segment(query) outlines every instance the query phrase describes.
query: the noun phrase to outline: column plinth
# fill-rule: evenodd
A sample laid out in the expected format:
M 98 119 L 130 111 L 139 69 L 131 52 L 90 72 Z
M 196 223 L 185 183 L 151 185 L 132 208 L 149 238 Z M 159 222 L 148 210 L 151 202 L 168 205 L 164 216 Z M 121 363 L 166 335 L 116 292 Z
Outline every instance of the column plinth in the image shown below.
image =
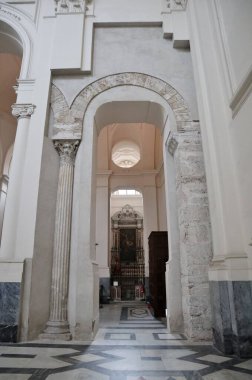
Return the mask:
M 60 158 L 59 183 L 58 184 L 56 210 L 53 259 L 50 304 L 50 315 L 44 331 L 40 336 L 41 339 L 49 339 L 70 340 L 71 337 L 67 315 L 68 287 L 69 279 L 69 266 L 70 248 L 71 226 L 72 204 L 73 183 L 74 173 L 74 166 L 75 158 L 79 143 L 78 139 L 73 141 L 54 141 L 55 148 L 59 154 Z

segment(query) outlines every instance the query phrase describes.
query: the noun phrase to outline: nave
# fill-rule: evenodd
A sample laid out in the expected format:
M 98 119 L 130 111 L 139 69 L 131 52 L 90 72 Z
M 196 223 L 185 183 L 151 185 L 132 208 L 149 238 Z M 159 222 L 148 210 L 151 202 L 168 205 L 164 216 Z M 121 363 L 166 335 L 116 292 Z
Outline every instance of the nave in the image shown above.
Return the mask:
M 19 344 L 0 344 L 0 380 L 152 380 L 252 380 L 252 359 L 239 359 L 219 354 L 209 343 L 189 342 L 183 334 L 170 334 L 163 322 L 154 318 L 148 306 L 143 302 L 123 302 L 103 305 L 100 309 L 100 328 L 93 342 L 78 342 L 72 341 L 64 343 L 60 342 L 39 341 Z

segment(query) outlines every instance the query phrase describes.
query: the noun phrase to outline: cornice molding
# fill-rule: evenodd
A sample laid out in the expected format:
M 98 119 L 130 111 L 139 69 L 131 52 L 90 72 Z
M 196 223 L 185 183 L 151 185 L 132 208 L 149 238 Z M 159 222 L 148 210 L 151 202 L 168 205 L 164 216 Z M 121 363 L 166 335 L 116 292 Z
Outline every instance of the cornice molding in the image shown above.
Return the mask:
M 242 106 L 245 102 L 249 96 L 252 90 L 252 66 L 250 66 L 250 68 L 237 90 L 233 96 L 230 102 L 230 107 L 233 113 L 233 118 L 237 114 Z

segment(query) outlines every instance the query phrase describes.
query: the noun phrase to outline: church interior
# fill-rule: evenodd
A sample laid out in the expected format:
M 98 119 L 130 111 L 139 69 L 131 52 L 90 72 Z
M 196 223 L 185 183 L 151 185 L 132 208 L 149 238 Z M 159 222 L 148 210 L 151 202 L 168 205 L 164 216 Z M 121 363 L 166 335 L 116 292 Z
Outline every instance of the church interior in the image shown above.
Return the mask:
M 251 173 L 252 65 L 252 0 L 103 0 L 0 0 L 0 380 L 232 380 L 252 380 L 252 177 Z

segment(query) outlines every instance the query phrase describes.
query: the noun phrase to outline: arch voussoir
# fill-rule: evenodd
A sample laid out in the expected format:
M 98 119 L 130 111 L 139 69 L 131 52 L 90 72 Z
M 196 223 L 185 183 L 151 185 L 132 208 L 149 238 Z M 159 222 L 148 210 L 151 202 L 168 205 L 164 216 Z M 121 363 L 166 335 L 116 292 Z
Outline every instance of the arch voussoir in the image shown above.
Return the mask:
M 81 133 L 84 115 L 90 102 L 99 94 L 115 87 L 122 86 L 134 86 L 141 87 L 154 92 L 161 96 L 166 101 L 173 111 L 175 119 L 177 123 L 177 129 L 190 129 L 191 119 L 189 108 L 185 100 L 177 90 L 169 84 L 161 79 L 142 73 L 125 72 L 125 73 L 114 74 L 101 78 L 85 87 L 76 97 L 73 102 L 71 107 L 68 106 L 62 93 L 53 84 L 52 95 L 52 106 L 56 120 L 54 121 L 59 125 L 62 133 L 65 125 L 65 132 L 61 134 L 66 138 L 67 134 L 70 134 L 69 138 L 72 138 L 71 124 L 73 129 L 77 130 L 79 135 Z M 56 130 L 58 139 L 60 137 L 58 128 Z

